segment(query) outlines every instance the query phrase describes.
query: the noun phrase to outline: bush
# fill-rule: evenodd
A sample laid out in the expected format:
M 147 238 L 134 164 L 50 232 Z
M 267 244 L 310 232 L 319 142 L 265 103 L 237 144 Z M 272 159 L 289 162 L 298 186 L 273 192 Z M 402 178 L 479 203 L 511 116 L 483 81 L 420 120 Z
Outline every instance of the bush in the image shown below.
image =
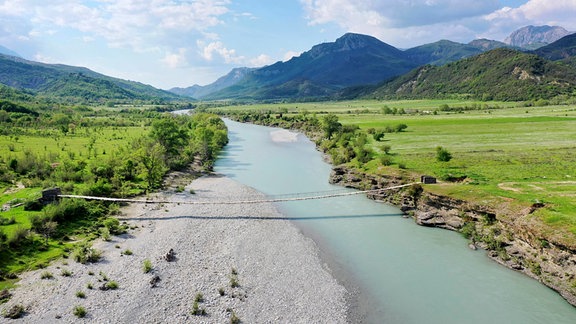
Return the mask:
M 52 204 L 47 206 L 45 211 L 45 215 L 51 219 L 58 222 L 62 222 L 66 220 L 84 217 L 92 215 L 92 211 L 88 202 L 80 199 L 63 199 L 57 204 Z
M 112 217 L 108 217 L 103 221 L 103 225 L 108 229 L 110 234 L 114 235 L 118 235 L 123 234 L 127 232 L 126 226 L 121 225 L 119 220 L 116 218 Z
M 74 260 L 80 263 L 84 264 L 89 262 L 94 263 L 99 261 L 101 257 L 102 252 L 91 247 L 88 242 L 83 242 L 78 244 L 74 250 L 73 255 Z
M 241 321 L 239 317 L 238 317 L 234 311 L 233 310 L 230 318 L 230 323 L 233 324 L 237 324 L 241 323 Z
M 65 277 L 68 277 L 72 276 L 72 272 L 71 271 L 66 269 L 62 269 L 61 271 L 61 275 Z
M 81 306 L 75 306 L 73 310 L 73 314 L 77 317 L 80 318 L 84 318 L 87 314 L 87 312 L 85 308 Z
M 85 298 L 86 296 L 84 292 L 82 291 L 77 291 L 75 295 L 77 296 L 75 297 L 81 298 Z
M 437 161 L 442 162 L 447 162 L 451 160 L 452 159 L 452 155 L 447 150 L 440 146 L 439 145 L 436 149 L 436 157 Z
M 105 286 L 107 289 L 114 290 L 119 288 L 119 284 L 115 281 L 110 281 L 106 283 Z
M 107 227 L 103 227 L 105 228 L 100 228 L 100 235 L 104 241 L 109 241 L 111 240 L 111 236 L 110 231 Z
M 0 291 L 0 304 L 7 302 L 12 296 L 8 289 L 4 289 Z
M 13 216 L 9 218 L 0 217 L 0 225 L 11 225 L 16 223 L 15 217 Z
M 10 247 L 18 247 L 22 245 L 28 238 L 30 233 L 28 229 L 18 226 L 16 230 L 14 232 L 13 236 L 9 238 L 7 242 Z
M 143 269 L 144 273 L 148 273 L 152 271 L 153 267 L 151 261 L 149 259 L 145 259 L 143 263 Z
M 44 206 L 40 201 L 36 199 L 37 200 L 30 200 L 25 202 L 24 206 L 24 210 L 27 211 L 39 211 L 43 209 L 44 207 Z
M 17 319 L 23 316 L 25 312 L 25 309 L 23 305 L 19 304 L 13 306 L 9 309 L 2 312 L 3 317 L 13 319 Z

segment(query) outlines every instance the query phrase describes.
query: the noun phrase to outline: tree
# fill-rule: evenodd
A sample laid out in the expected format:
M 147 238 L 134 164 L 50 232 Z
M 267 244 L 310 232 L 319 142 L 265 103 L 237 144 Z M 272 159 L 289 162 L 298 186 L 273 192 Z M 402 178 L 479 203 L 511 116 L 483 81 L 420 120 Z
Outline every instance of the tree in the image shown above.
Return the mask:
M 437 161 L 442 162 L 447 162 L 451 160 L 452 159 L 452 155 L 446 149 L 441 146 L 438 146 L 436 149 L 436 157 Z
M 166 172 L 165 155 L 165 149 L 161 144 L 153 142 L 145 142 L 141 148 L 137 151 L 137 158 L 146 171 L 145 178 L 147 182 L 147 189 L 153 189 L 159 187 L 165 172 Z
M 189 136 L 186 130 L 180 127 L 173 116 L 168 118 L 163 118 L 153 122 L 150 136 L 161 144 L 170 157 L 173 157 L 179 155 L 180 150 L 188 143 Z
M 338 122 L 338 117 L 334 114 L 328 114 L 322 118 L 321 125 L 327 139 L 331 139 L 333 134 L 337 132 L 341 129 L 342 125 Z

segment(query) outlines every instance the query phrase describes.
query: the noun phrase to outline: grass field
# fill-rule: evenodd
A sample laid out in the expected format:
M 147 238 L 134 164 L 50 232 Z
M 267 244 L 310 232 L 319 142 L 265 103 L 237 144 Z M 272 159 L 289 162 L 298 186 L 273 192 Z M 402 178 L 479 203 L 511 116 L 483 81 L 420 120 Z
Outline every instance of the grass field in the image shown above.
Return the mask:
M 490 102 L 486 103 L 443 100 L 423 100 L 419 101 L 362 101 L 282 104 L 229 107 L 223 109 L 281 112 L 285 114 L 318 113 L 335 113 L 342 124 L 358 125 L 362 129 L 391 127 L 401 123 L 408 126 L 404 132 L 387 133 L 381 142 L 369 141 L 369 145 L 380 155 L 384 155 L 381 149 L 384 144 L 391 147 L 388 157 L 393 161 L 391 166 L 384 166 L 376 159 L 360 167 L 369 172 L 386 174 L 405 173 L 433 175 L 441 179 L 458 179 L 462 181 L 448 181 L 426 188 L 431 191 L 474 202 L 496 206 L 506 202 L 509 208 L 520 210 L 538 202 L 546 203 L 546 207 L 534 214 L 543 222 L 542 231 L 552 235 L 560 235 L 563 241 L 576 247 L 576 106 L 525 107 L 524 103 Z M 453 155 L 449 162 L 437 162 L 435 149 L 441 145 Z M 383 114 L 383 107 L 403 109 L 406 114 Z M 461 112 L 449 111 L 462 106 Z

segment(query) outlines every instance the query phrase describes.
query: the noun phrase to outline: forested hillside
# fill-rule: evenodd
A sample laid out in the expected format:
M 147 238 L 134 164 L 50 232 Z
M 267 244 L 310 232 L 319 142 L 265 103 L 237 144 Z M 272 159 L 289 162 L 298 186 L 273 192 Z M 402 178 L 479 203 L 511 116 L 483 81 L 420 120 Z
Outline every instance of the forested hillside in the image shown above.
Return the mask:
M 130 100 L 137 100 L 156 103 L 181 100 L 180 96 L 166 91 L 157 89 L 151 86 L 136 82 L 109 77 L 95 72 L 85 68 L 54 64 L 46 64 L 30 61 L 15 57 L 0 54 L 0 84 L 37 94 L 42 97 L 77 103 L 104 102 L 112 102 L 121 103 Z
M 509 49 L 497 49 L 471 58 L 458 61 L 441 67 L 427 65 L 414 70 L 409 73 L 384 84 L 365 96 L 382 99 L 387 98 L 450 98 L 455 97 L 488 100 L 519 101 L 545 99 L 550 99 L 560 96 L 573 94 L 576 89 L 576 69 L 563 64 L 548 61 L 536 55 L 524 53 Z

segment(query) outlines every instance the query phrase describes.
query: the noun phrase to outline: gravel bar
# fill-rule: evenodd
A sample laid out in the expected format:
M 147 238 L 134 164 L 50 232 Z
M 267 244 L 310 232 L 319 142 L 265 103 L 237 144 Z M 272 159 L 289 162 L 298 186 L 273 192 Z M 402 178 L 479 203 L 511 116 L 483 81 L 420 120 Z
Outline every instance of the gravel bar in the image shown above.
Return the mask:
M 103 252 L 103 259 L 97 263 L 82 265 L 70 259 L 59 260 L 46 268 L 22 274 L 17 288 L 12 290 L 13 297 L 0 308 L 4 310 L 16 305 L 23 305 L 27 311 L 22 318 L 13 321 L 0 316 L 0 322 L 17 323 L 70 323 L 80 321 L 90 323 L 229 323 L 234 317 L 244 323 L 347 323 L 347 291 L 334 277 L 327 265 L 321 259 L 316 244 L 304 235 L 271 204 L 205 205 L 176 204 L 134 204 L 123 208 L 120 218 L 134 228 L 127 234 L 112 237 L 111 241 L 96 241 L 93 246 Z M 247 197 L 264 198 L 263 194 L 223 176 L 214 175 L 194 180 L 183 192 L 162 192 L 154 197 L 173 201 L 182 201 Z M 77 305 L 86 309 L 86 316 L 81 320 L 72 312 Z M 119 284 L 117 289 L 101 290 L 111 280 Z M 145 260 L 149 260 L 153 268 L 146 274 L 144 270 Z M 42 274 L 48 272 L 54 275 L 52 279 L 41 279 Z M 196 310 L 199 315 L 193 315 L 194 301 L 198 300 Z M 173 256 L 174 260 L 168 261 L 166 256 Z

